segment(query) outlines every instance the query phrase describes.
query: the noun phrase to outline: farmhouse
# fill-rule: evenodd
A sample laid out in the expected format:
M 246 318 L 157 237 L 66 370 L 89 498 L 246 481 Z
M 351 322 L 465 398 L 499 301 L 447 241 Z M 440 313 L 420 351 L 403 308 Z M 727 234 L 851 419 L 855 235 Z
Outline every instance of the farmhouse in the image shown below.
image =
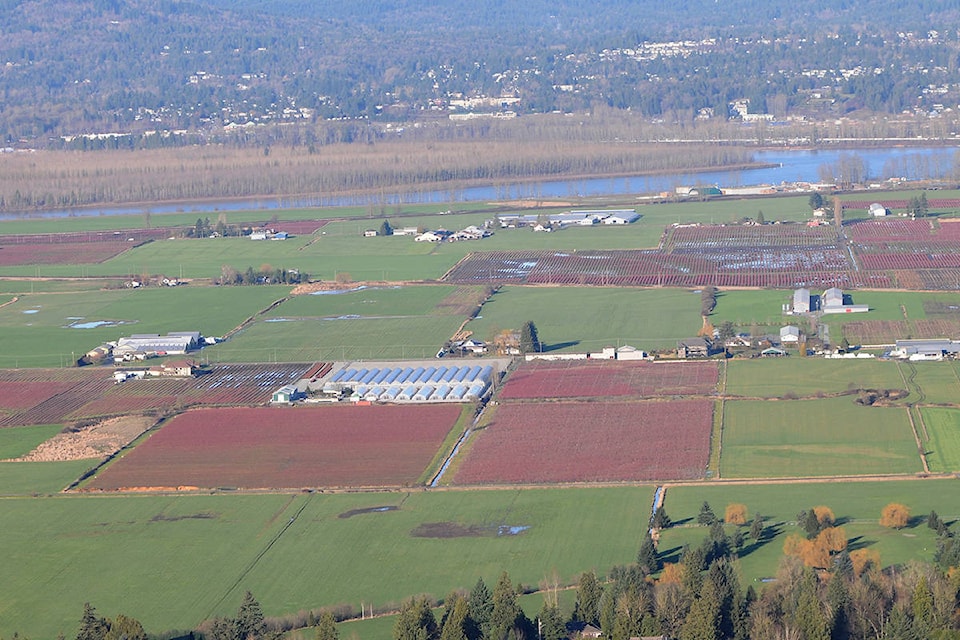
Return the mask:
M 677 354 L 678 358 L 684 358 L 707 357 L 713 353 L 713 344 L 709 339 L 702 337 L 697 337 L 678 341 L 677 346 Z

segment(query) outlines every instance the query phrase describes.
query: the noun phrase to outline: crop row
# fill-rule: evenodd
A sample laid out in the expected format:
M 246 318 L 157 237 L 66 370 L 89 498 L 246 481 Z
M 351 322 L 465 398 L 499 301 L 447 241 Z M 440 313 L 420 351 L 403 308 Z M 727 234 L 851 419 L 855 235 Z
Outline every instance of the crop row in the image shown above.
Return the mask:
M 858 258 L 862 268 L 871 270 L 912 269 L 929 269 L 960 268 L 960 253 L 896 252 L 888 253 L 867 253 L 859 254 Z
M 286 408 L 228 408 L 191 410 L 172 419 L 150 438 L 94 480 L 93 488 L 110 490 L 131 487 L 173 487 L 186 485 L 201 487 L 284 488 L 334 486 L 406 485 L 417 482 L 462 411 L 457 405 L 345 406 Z
M 801 225 L 699 225 L 674 228 L 668 231 L 664 247 L 667 251 L 680 249 L 699 250 L 742 248 L 798 248 L 825 246 L 836 244 L 838 231 L 832 227 L 808 227 Z
M 135 243 L 115 242 L 85 243 L 30 244 L 0 244 L 0 266 L 26 265 L 33 264 L 90 264 L 102 262 L 119 254 L 133 247 Z
M 716 362 L 663 363 L 600 361 L 534 361 L 524 364 L 511 375 L 499 394 L 500 400 L 605 397 L 651 397 L 663 395 L 705 395 L 715 392 L 718 379 L 718 367 Z

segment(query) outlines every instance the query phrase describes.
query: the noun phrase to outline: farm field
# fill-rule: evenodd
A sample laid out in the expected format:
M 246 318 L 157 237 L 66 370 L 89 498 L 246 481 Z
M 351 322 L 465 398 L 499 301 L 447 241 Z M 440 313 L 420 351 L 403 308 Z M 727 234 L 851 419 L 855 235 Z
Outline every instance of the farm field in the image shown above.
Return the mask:
M 582 571 L 594 568 L 601 574 L 636 557 L 639 533 L 647 522 L 652 495 L 651 486 L 598 489 L 445 492 L 400 494 L 194 495 L 123 498 L 108 496 L 67 496 L 48 500 L 6 499 L 0 518 L 7 554 L 7 577 L 0 588 L 0 633 L 38 637 L 73 636 L 84 602 L 90 601 L 103 616 L 124 613 L 140 619 L 148 631 L 189 628 L 208 617 L 234 613 L 246 589 L 256 594 L 268 616 L 341 603 L 386 605 L 423 591 L 441 597 L 456 587 L 471 588 L 479 576 L 492 586 L 503 569 L 509 571 L 514 583 L 535 584 L 554 568 L 565 582 L 573 582 Z M 584 543 L 593 539 L 597 522 L 605 522 L 604 545 Z M 90 581 L 90 575 L 109 575 L 115 579 Z M 319 566 L 326 579 L 316 580 Z
M 41 425 L 147 411 L 181 409 L 191 405 L 217 405 L 260 404 L 268 401 L 273 391 L 286 384 L 294 383 L 306 375 L 308 370 L 329 371 L 330 364 L 255 364 L 215 365 L 207 367 L 202 375 L 187 378 L 165 377 L 130 380 L 120 385 L 113 383 L 112 369 L 92 367 L 81 369 L 33 369 L 0 371 L 0 389 L 7 405 L 17 405 L 0 412 L 0 426 Z
M 927 405 L 946 404 L 953 405 L 960 404 L 960 371 L 956 362 L 945 361 L 943 362 L 919 362 L 915 363 L 905 362 L 900 364 L 903 374 L 910 384 L 911 392 L 918 386 L 923 395 L 923 399 L 910 397 L 911 401 Z
M 25 455 L 38 445 L 52 437 L 61 431 L 64 426 L 57 424 L 51 425 L 41 425 L 0 429 L 0 461 L 19 457 Z
M 170 331 L 200 330 L 204 335 L 220 336 L 240 324 L 246 318 L 265 308 L 288 293 L 291 288 L 282 286 L 232 287 L 184 287 L 175 288 L 133 289 L 87 293 L 54 293 L 22 295 L 17 302 L 0 308 L 0 329 L 5 336 L 4 348 L 0 356 L 0 367 L 47 367 L 68 366 L 77 358 L 105 341 L 136 333 L 166 333 Z
M 204 357 L 213 362 L 249 362 L 253 361 L 286 362 L 308 359 L 325 360 L 394 359 L 431 358 L 456 331 L 465 318 L 451 315 L 427 315 L 423 316 L 382 318 L 376 317 L 365 318 L 347 317 L 304 319 L 261 319 L 237 334 L 229 341 L 204 349 Z
M 716 393 L 719 367 L 717 361 L 664 363 L 603 361 L 534 361 L 523 364 L 512 373 L 498 395 L 498 400 L 565 398 L 596 398 L 620 396 L 651 397 L 663 395 L 706 395 Z
M 455 298 L 471 298 L 479 302 L 483 295 L 483 287 L 458 287 L 446 285 L 431 286 L 367 286 L 331 291 L 322 291 L 312 294 L 294 296 L 268 312 L 266 317 L 312 318 L 348 316 L 377 317 L 396 317 L 433 314 L 446 314 L 461 315 L 458 306 L 450 307 L 444 303 Z
M 929 466 L 932 472 L 953 472 L 960 471 L 960 410 L 951 408 L 929 407 L 921 408 L 926 433 L 930 438 L 924 442 Z
M 723 443 L 720 463 L 721 477 L 729 478 L 800 477 L 812 476 L 914 473 L 923 470 L 905 407 L 866 407 L 855 404 L 853 396 L 826 399 L 782 401 L 727 401 L 724 405 Z
M 134 449 L 99 474 L 84 487 L 101 491 L 140 487 L 259 488 L 406 486 L 415 484 L 424 473 L 465 408 L 460 405 L 402 406 L 331 406 L 327 407 L 198 409 L 174 417 Z
M 480 316 L 465 326 L 481 339 L 491 341 L 502 329 L 517 329 L 530 319 L 536 324 L 540 340 L 544 342 L 546 351 L 598 352 L 607 346 L 631 345 L 641 349 L 660 348 L 675 348 L 677 340 L 694 336 L 701 327 L 700 308 L 700 294 L 680 289 L 622 289 L 606 287 L 533 287 L 504 286 L 482 308 Z
M 702 477 L 707 465 L 714 404 L 713 400 L 678 400 L 674 401 L 581 403 L 565 402 L 501 404 L 487 420 L 485 428 L 474 433 L 459 462 L 452 482 L 458 484 L 488 484 L 658 480 Z
M 896 363 L 874 360 L 828 360 L 816 358 L 800 358 L 788 357 L 759 360 L 733 360 L 727 363 L 726 395 L 730 396 L 770 398 L 783 397 L 807 397 L 819 394 L 839 393 L 851 389 L 863 388 L 884 389 L 904 389 L 904 381 L 900 374 Z M 912 402 L 916 398 L 908 397 Z
M 96 461 L 82 460 L 51 462 L 12 462 L 0 461 L 0 496 L 43 496 L 57 493 L 65 489 L 96 465 Z

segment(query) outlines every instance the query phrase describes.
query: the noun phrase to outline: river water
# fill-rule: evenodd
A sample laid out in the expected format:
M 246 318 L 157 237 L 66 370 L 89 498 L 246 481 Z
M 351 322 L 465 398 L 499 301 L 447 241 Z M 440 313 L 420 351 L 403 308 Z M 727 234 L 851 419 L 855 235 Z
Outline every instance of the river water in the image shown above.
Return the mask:
M 767 165 L 762 168 L 606 178 L 551 180 L 444 190 L 399 192 L 380 195 L 313 197 L 266 197 L 185 203 L 79 208 L 17 214 L 0 214 L 0 220 L 25 217 L 46 218 L 185 212 L 207 214 L 223 211 L 276 210 L 299 208 L 366 205 L 372 202 L 386 204 L 437 203 L 477 201 L 502 201 L 522 198 L 559 199 L 583 197 L 655 194 L 673 191 L 677 186 L 714 185 L 722 188 L 761 185 L 778 185 L 785 182 L 819 182 L 822 167 L 835 165 L 846 156 L 854 156 L 863 162 L 866 175 L 875 180 L 897 177 L 909 179 L 950 177 L 953 173 L 954 155 L 960 148 L 948 147 L 890 147 L 858 150 L 784 150 L 755 152 L 753 161 Z

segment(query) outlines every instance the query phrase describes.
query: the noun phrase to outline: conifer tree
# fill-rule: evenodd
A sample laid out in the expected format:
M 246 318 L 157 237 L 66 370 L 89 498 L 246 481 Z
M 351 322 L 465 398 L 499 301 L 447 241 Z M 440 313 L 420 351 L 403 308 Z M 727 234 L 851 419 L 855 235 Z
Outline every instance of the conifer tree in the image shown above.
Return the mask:
M 339 640 L 340 635 L 337 626 L 336 621 L 331 611 L 323 611 L 317 625 L 316 636 L 316 640 Z

